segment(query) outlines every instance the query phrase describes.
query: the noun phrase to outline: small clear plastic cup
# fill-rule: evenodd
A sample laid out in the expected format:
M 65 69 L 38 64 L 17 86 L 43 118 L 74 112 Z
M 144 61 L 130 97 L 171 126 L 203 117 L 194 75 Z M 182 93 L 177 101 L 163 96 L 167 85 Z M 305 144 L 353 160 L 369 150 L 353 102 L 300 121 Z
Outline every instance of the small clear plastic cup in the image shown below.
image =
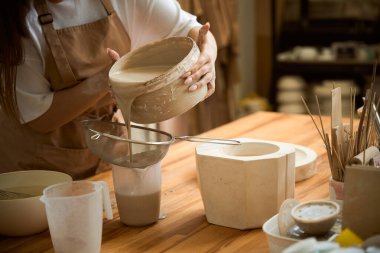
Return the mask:
M 161 161 L 145 168 L 130 168 L 113 165 L 113 171 L 112 171 L 116 197 L 118 210 L 121 222 L 130 226 L 145 226 L 154 223 L 159 219 L 160 211 L 161 183 Z
M 103 208 L 105 211 L 107 219 L 113 219 L 108 186 L 106 182 L 100 181 L 95 182 L 89 181 L 75 181 L 63 183 L 53 185 L 44 189 L 41 200 L 45 205 L 49 228 L 55 252 L 66 253 L 78 252 L 85 253 L 93 253 L 100 252 L 101 248 L 103 216 Z

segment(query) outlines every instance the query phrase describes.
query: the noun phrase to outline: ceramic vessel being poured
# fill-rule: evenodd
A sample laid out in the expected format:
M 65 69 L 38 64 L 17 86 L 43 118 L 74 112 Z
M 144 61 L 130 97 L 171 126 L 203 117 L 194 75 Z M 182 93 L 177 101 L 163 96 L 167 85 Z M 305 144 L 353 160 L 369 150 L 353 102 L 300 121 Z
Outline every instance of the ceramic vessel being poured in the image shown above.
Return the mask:
M 143 124 L 160 122 L 181 114 L 189 110 L 198 103 L 203 100 L 207 92 L 207 87 L 205 86 L 192 92 L 188 91 L 189 86 L 184 85 L 184 79 L 180 77 L 189 70 L 198 59 L 200 53 L 197 45 L 190 37 L 172 37 L 164 40 L 157 41 L 130 52 L 122 57 L 114 64 L 109 73 L 110 83 L 117 102 L 125 119 L 130 115 L 130 120 L 134 122 Z M 129 106 L 131 111 L 128 113 Z

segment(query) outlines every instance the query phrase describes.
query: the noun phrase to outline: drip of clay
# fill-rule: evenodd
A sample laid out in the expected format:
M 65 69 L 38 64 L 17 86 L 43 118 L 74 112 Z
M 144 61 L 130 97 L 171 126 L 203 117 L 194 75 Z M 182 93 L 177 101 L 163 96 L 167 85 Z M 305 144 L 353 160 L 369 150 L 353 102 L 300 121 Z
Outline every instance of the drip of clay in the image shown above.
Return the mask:
M 139 96 L 144 94 L 149 91 L 149 87 L 145 86 L 144 83 L 155 78 L 159 76 L 172 67 L 165 65 L 161 66 L 153 66 L 134 68 L 128 68 L 117 71 L 113 75 L 114 80 L 121 80 L 117 84 L 113 86 L 114 95 L 119 108 L 121 111 L 127 127 L 128 131 L 128 138 L 132 140 L 131 125 L 131 108 L 135 98 Z M 131 164 L 134 158 L 132 147 L 133 143 L 129 143 L 129 158 Z

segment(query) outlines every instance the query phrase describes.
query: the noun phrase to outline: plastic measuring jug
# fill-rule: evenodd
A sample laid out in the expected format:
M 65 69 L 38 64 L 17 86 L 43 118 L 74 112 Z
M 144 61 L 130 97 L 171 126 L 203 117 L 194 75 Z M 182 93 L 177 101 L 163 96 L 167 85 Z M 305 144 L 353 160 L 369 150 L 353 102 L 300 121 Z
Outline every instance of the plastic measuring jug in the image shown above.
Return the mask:
M 91 181 L 72 181 L 53 185 L 48 187 L 43 190 L 43 194 L 41 200 L 45 205 L 49 228 L 55 252 L 66 253 L 78 252 L 85 253 L 91 253 L 100 252 L 101 247 L 103 216 L 103 208 L 105 211 L 107 219 L 113 219 L 108 186 L 106 182 L 100 181 L 93 182 Z
M 124 224 L 132 226 L 142 226 L 151 224 L 157 221 L 159 217 L 160 211 L 161 181 L 161 161 L 156 163 L 145 168 L 128 168 L 112 164 L 113 169 L 112 173 L 114 182 L 115 192 L 120 219 Z

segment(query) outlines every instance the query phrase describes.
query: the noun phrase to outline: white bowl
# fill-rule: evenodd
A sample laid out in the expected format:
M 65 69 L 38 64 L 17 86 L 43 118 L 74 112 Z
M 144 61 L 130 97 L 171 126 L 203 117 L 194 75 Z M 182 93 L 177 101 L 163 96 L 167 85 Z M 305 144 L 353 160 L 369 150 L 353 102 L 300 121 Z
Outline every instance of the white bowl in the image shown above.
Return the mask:
M 280 235 L 278 224 L 278 214 L 276 214 L 264 223 L 262 228 L 266 235 L 270 252 L 273 253 L 280 253 L 289 246 L 299 241 L 299 240 Z
M 304 79 L 300 76 L 282 76 L 279 80 L 277 86 L 279 91 L 301 91 L 306 87 Z
M 0 189 L 5 190 L 33 195 L 34 197 L 11 199 L 5 200 L 0 198 L 0 234 L 10 236 L 23 236 L 30 235 L 41 232 L 47 229 L 48 227 L 44 204 L 40 200 L 43 189 L 48 186 L 58 183 L 72 180 L 71 176 L 61 172 L 38 170 L 32 170 L 28 171 L 18 171 L 0 174 Z

